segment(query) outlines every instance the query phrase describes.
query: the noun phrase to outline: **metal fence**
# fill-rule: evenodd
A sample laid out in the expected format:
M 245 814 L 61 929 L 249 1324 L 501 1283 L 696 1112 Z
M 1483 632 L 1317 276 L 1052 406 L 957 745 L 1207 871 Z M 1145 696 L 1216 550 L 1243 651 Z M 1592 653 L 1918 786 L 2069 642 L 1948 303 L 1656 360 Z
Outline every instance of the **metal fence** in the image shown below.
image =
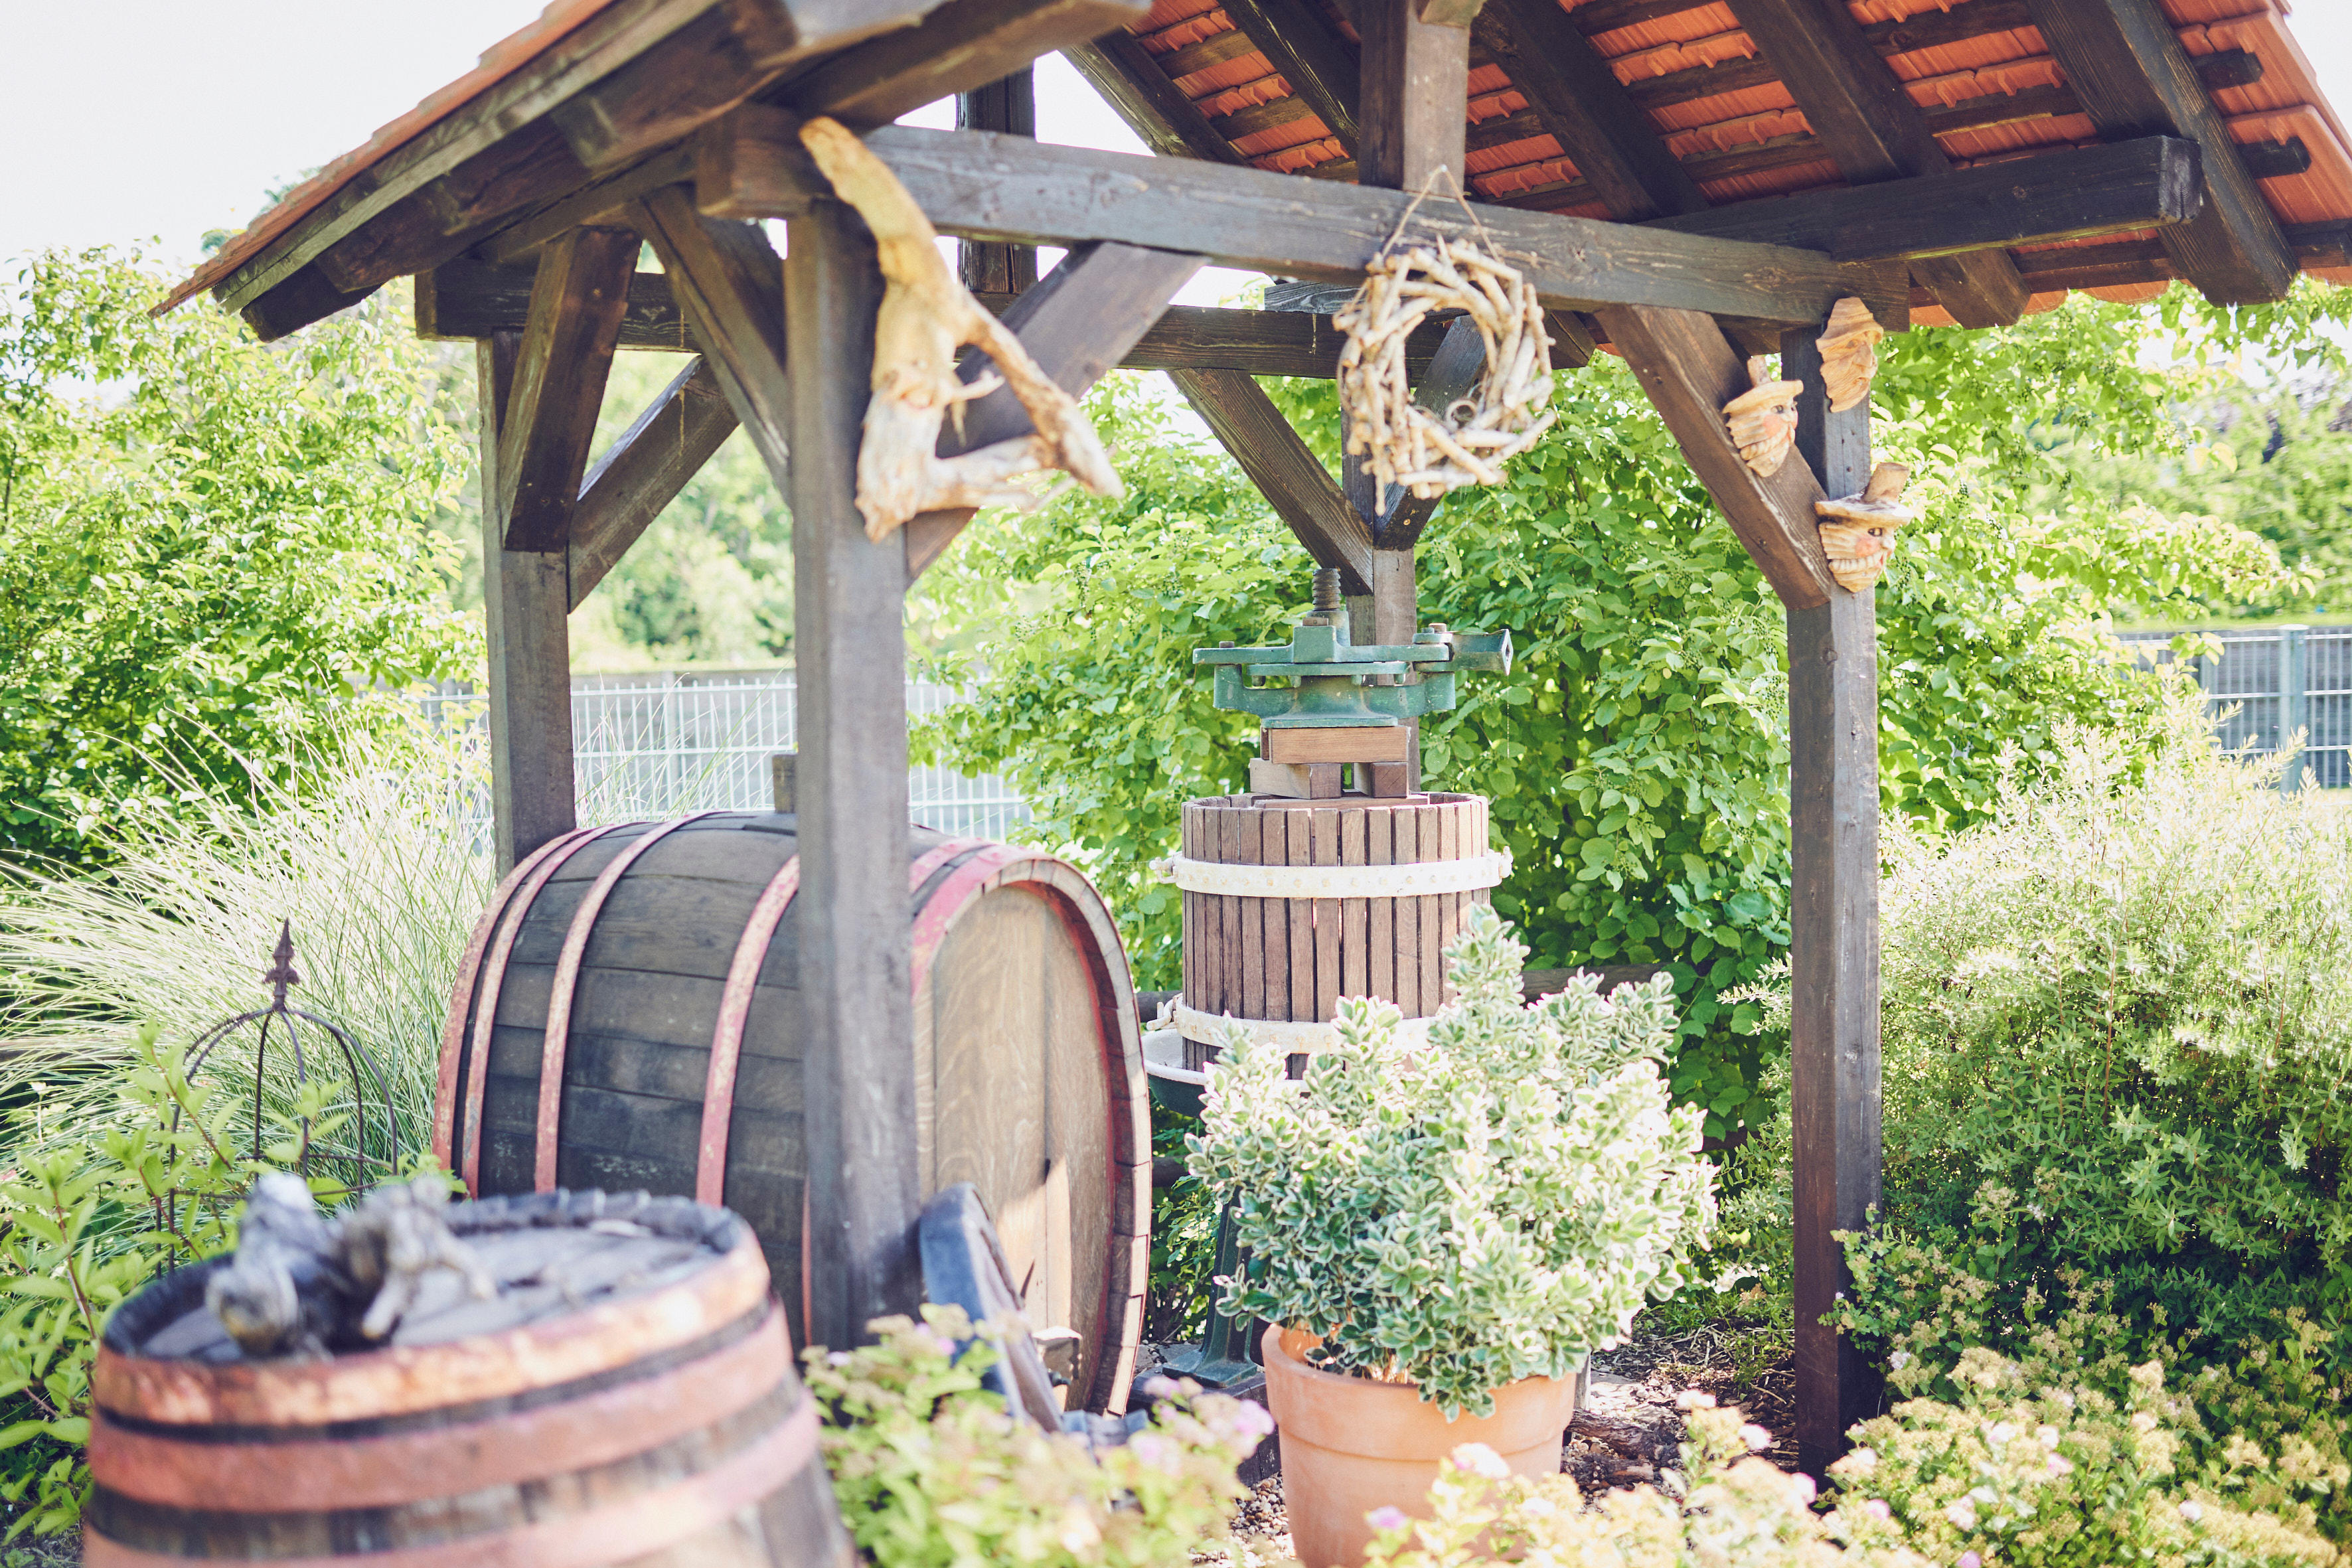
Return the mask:
M 790 669 L 573 676 L 572 696 L 578 809 L 583 824 L 664 816 L 707 809 L 765 809 L 772 804 L 772 756 L 796 748 L 795 681 Z M 911 816 L 920 824 L 950 833 L 999 838 L 1030 816 L 1025 804 L 998 777 L 970 777 L 939 767 L 916 767 L 908 774 Z M 428 717 L 446 725 L 473 726 L 486 722 L 486 700 L 467 687 L 454 683 L 421 699 Z M 934 714 L 957 700 L 952 688 L 909 680 L 906 697 L 910 716 Z M 486 798 L 478 816 L 489 816 Z
M 2200 655 L 2195 661 L 2195 675 L 2210 708 L 2231 711 L 2220 726 L 2223 746 L 2273 756 L 2300 731 L 2306 735 L 2300 768 L 2290 769 L 2284 786 L 2298 788 L 2307 769 L 2322 788 L 2352 788 L 2352 627 L 2285 626 L 2233 631 L 2201 628 L 2221 644 L 2219 656 Z M 2138 646 L 2154 662 L 2169 662 L 2172 631 L 2124 633 L 2123 641 Z

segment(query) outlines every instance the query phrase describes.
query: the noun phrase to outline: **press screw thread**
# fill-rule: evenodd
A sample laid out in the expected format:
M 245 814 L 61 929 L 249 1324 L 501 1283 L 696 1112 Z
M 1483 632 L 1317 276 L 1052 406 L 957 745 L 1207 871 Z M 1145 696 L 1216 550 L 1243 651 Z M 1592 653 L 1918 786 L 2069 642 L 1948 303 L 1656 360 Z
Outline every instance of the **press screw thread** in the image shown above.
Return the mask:
M 1318 568 L 1313 577 L 1313 607 L 1316 614 L 1336 614 L 1343 609 L 1340 574 L 1337 568 Z

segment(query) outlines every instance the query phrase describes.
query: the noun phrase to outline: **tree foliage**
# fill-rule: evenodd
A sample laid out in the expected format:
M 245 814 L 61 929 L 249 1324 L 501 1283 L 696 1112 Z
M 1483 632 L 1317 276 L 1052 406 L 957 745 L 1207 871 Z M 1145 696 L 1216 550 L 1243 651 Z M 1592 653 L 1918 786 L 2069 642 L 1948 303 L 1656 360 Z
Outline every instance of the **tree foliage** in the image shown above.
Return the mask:
M 293 743 L 325 735 L 328 711 L 365 693 L 462 671 L 474 633 L 446 604 L 449 554 L 427 521 L 457 485 L 467 454 L 434 397 L 426 360 L 386 304 L 352 312 L 285 344 L 263 347 L 235 320 L 203 303 L 156 320 L 157 279 L 133 257 L 93 251 L 28 260 L 0 303 L 0 850 L 77 859 L 100 817 L 122 810 L 167 809 L 190 788 L 239 794 L 255 769 L 283 773 Z
M 1748 1118 L 1766 1049 L 1756 1008 L 1720 1002 L 1787 945 L 1786 627 L 1777 605 L 1622 366 L 1609 358 L 1558 380 L 1559 424 L 1499 487 L 1453 496 L 1422 542 L 1423 618 L 1513 633 L 1519 658 L 1512 676 L 1464 678 L 1461 706 L 1423 731 L 1430 784 L 1486 795 L 1516 868 L 1494 901 L 1532 946 L 1534 965 L 1661 963 L 1673 973 L 1685 1046 L 1674 1070 L 1676 1093 L 1706 1105 L 1714 1134 Z M 2004 744 L 2047 766 L 2063 724 L 2144 734 L 2160 700 L 2160 682 L 2124 663 L 2105 629 L 2109 612 L 2250 597 L 2278 580 L 2275 553 L 2227 521 L 2109 502 L 2054 451 L 2053 423 L 2094 433 L 2102 451 L 2153 453 L 2179 447 L 2169 411 L 2189 374 L 2147 368 L 2174 333 L 2162 310 L 2079 300 L 2005 331 L 1918 330 L 1885 344 L 1875 437 L 1885 455 L 1911 461 L 1925 521 L 1906 532 L 1879 600 L 1883 804 L 1933 831 L 1978 820 L 1995 802 Z M 926 613 L 966 632 L 939 663 L 974 695 L 924 736 L 959 767 L 1006 773 L 1033 803 L 1040 836 L 1075 847 L 1119 909 L 1142 984 L 1174 984 L 1179 901 L 1147 868 L 1172 843 L 1182 799 L 1241 787 L 1253 721 L 1214 711 L 1189 650 L 1207 643 L 1276 639 L 1304 605 L 1311 566 L 1237 468 L 1129 378 L 1114 377 L 1092 406 L 1116 445 L 1128 494 L 1115 502 L 1066 494 L 1034 513 L 986 517 L 925 581 Z M 1336 460 L 1337 412 L 1328 383 L 1283 383 L 1271 390 L 1327 461 Z M 2181 316 L 2225 347 L 2247 320 Z

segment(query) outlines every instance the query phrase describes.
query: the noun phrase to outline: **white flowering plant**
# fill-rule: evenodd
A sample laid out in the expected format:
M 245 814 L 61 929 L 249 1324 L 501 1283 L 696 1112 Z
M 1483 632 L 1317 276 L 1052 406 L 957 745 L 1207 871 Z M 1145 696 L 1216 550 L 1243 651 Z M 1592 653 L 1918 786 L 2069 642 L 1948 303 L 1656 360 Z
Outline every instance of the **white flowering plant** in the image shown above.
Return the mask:
M 2195 1403 L 2184 1392 L 2167 1389 L 2162 1368 L 2152 1361 L 2130 1371 L 2126 1395 L 2119 1400 L 2085 1383 L 2036 1382 L 2016 1363 L 1979 1346 L 1964 1352 L 1952 1376 L 1961 1390 L 1958 1402 L 1912 1399 L 1855 1428 L 1858 1446 L 1831 1467 L 1842 1512 L 1858 1541 L 1903 1542 L 1929 1560 L 1977 1568 L 2096 1568 L 2125 1562 L 2289 1568 L 2337 1562 L 2337 1550 L 2315 1528 L 2313 1510 L 2279 1490 L 2280 1476 L 2246 1474 L 2295 1468 L 2294 1454 L 2273 1460 L 2251 1447 L 2219 1473 L 2188 1474 L 2183 1461 L 2200 1426 Z M 2324 1494 L 2345 1479 L 2315 1455 L 2304 1454 L 2306 1477 Z
M 926 1305 L 922 1321 L 883 1317 L 867 1325 L 877 1342 L 852 1352 L 804 1351 L 806 1381 L 827 1412 L 820 1441 L 844 1520 L 867 1563 L 886 1568 L 1160 1568 L 1229 1534 L 1229 1518 L 1243 1491 L 1234 1469 L 1273 1426 L 1264 1407 L 1169 1380 L 1159 1380 L 1150 1424 L 1122 1446 L 1093 1453 L 1084 1439 L 1015 1422 L 981 1380 L 995 1354 L 959 1308 Z
M 1491 1412 L 1494 1390 L 1528 1376 L 1570 1377 L 1591 1351 L 1619 1342 L 1645 1302 L 1668 1298 L 1688 1282 L 1716 1215 L 1712 1168 L 1699 1152 L 1703 1110 L 1672 1105 L 1663 1071 L 1677 1031 L 1672 993 L 1664 976 L 1603 998 L 1591 975 L 1531 1005 L 1519 994 L 1525 949 L 1490 909 L 1475 906 L 1445 956 L 1457 997 L 1432 1020 L 1425 1045 L 1401 1037 L 1398 1009 L 1378 999 L 1343 998 L 1337 1015 L 1338 1047 L 1312 1057 L 1300 1081 L 1288 1079 L 1285 1047 L 1232 1027 L 1210 1077 L 1202 1133 L 1189 1140 L 1191 1167 L 1221 1202 L 1233 1202 L 1248 1266 L 1230 1284 L 1224 1310 L 1319 1334 L 1314 1363 L 1324 1370 L 1413 1383 L 1448 1415 Z
M 1366 1568 L 1488 1568 L 1508 1563 L 1539 1568 L 1928 1568 L 1929 1562 L 1901 1543 L 1900 1533 L 1874 1528 L 1856 1533 L 1838 1510 L 1816 1511 L 1814 1485 L 1807 1476 L 1786 1474 L 1751 1451 L 1769 1445 L 1771 1436 L 1703 1394 L 1685 1394 L 1688 1435 L 1680 1450 L 1682 1467 L 1661 1473 L 1660 1485 L 1604 1492 L 1588 1507 L 1572 1476 L 1519 1477 L 1484 1445 L 1463 1445 L 1442 1468 L 1424 1519 L 1408 1519 L 1400 1509 L 1380 1510 L 1370 1517 L 1383 1530 L 1368 1552 Z

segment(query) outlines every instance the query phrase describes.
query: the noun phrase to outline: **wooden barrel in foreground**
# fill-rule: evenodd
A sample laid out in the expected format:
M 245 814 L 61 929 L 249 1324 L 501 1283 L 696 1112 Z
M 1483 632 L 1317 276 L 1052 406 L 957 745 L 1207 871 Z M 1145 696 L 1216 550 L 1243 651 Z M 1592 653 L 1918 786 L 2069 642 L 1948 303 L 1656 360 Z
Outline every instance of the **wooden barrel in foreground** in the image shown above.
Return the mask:
M 1444 980 L 1442 951 L 1456 936 L 1466 906 L 1491 901 L 1491 889 L 1508 871 L 1507 858 L 1489 849 L 1487 802 L 1480 796 L 1432 793 L 1396 800 L 1357 796 L 1317 801 L 1248 795 L 1192 801 L 1184 808 L 1181 855 L 1168 865 L 1183 895 L 1183 988 L 1173 1015 L 1193 1068 L 1205 1064 L 1224 1015 L 1255 1023 L 1254 1032 L 1292 1040 L 1294 1052 L 1309 1053 L 1326 1044 L 1339 997 L 1373 995 L 1395 1002 L 1412 1027 L 1422 1027 L 1452 994 Z
M 453 1274 L 434 1275 L 385 1349 L 324 1359 L 245 1360 L 203 1304 L 205 1281 L 222 1260 L 174 1272 L 114 1314 L 93 1369 L 92 1498 L 85 1512 L 84 1560 L 94 1568 L 134 1568 L 225 1561 L 315 1565 L 348 1559 L 369 1568 L 601 1567 L 843 1568 L 855 1563 L 817 1448 L 817 1410 L 793 1372 L 782 1321 L 754 1237 L 735 1216 L 686 1200 L 559 1193 L 454 1206 L 450 1221 L 501 1284 L 497 1300 L 471 1300 Z
M 462 965 L 443 1041 L 434 1147 L 479 1195 L 570 1187 L 640 1188 L 726 1204 L 756 1230 L 799 1341 L 803 1339 L 804 1112 L 797 982 L 796 816 L 765 812 L 727 812 L 583 831 L 556 840 L 520 865 L 492 899 Z M 1107 909 L 1081 874 L 1041 851 L 914 829 L 908 886 L 914 962 L 913 1100 L 921 1195 L 971 1181 L 996 1222 L 1033 1327 L 1068 1326 L 1083 1338 L 1071 1406 L 1122 1409 L 1139 1333 L 1150 1201 L 1148 1096 L 1126 957 Z

